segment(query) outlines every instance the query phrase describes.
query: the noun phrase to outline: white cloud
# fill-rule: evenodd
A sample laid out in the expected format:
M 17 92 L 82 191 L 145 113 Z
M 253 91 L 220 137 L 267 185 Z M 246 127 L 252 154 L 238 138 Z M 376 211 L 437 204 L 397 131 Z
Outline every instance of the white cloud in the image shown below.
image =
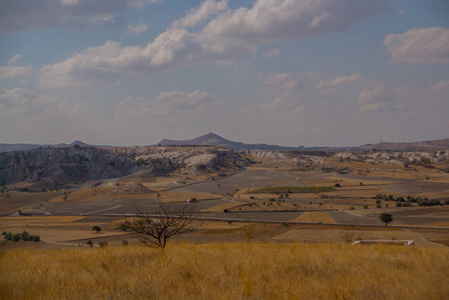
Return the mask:
M 121 47 L 121 43 L 109 41 L 103 45 L 98 47 L 90 47 L 84 52 L 77 54 L 62 62 L 51 65 L 44 66 L 41 70 L 42 75 L 39 80 L 41 85 L 49 87 L 86 84 L 100 78 L 103 79 L 123 75 L 136 74 L 144 72 L 152 72 L 169 69 L 180 63 L 187 63 L 189 57 L 183 56 L 183 51 L 189 47 L 190 35 L 185 29 L 171 29 L 158 36 L 153 43 L 149 44 L 145 47 L 136 46 L 130 47 Z
M 161 93 L 153 99 L 147 99 L 149 98 L 131 96 L 124 99 L 117 104 L 115 108 L 115 115 L 129 115 L 145 117 L 146 116 L 154 116 L 178 114 L 188 111 L 201 111 L 205 109 L 221 105 L 223 102 L 217 100 L 215 96 L 205 92 L 195 91 L 191 93 L 173 91 Z
M 134 25 L 132 24 L 128 25 L 126 32 L 127 34 L 132 35 L 134 36 L 144 32 L 147 31 L 149 26 L 148 23 L 145 23 L 141 21 L 139 23 Z
M 369 102 L 382 92 L 382 88 L 380 87 L 376 87 L 374 88 L 367 88 L 362 90 L 359 94 L 357 101 L 357 103 L 362 104 Z
M 319 15 L 315 16 L 311 22 L 309 26 L 309 28 L 317 28 L 323 25 L 326 21 L 331 19 L 332 18 L 332 14 L 325 11 Z
M 431 28 L 412 29 L 402 34 L 389 34 L 385 39 L 383 43 L 387 48 L 391 56 L 392 62 L 403 62 L 412 64 L 431 63 L 445 63 L 449 62 L 449 29 L 440 27 L 429 27 Z
M 14 140 L 19 142 L 30 141 L 38 143 L 45 143 L 45 141 L 65 141 L 69 135 L 74 139 L 81 138 L 96 130 L 92 124 L 98 124 L 98 113 L 94 117 L 90 114 L 92 109 L 86 104 L 81 102 L 71 103 L 66 99 L 61 98 L 39 93 L 37 91 L 19 88 L 9 90 L 0 88 L 0 120 L 2 120 L 2 125 L 0 128 L 0 134 L 4 140 Z M 85 119 L 89 117 L 94 121 L 89 124 Z
M 0 66 L 0 79 L 7 79 L 22 76 L 27 74 L 30 73 L 32 68 L 29 66 L 22 67 L 10 66 Z
M 354 75 L 346 76 L 341 76 L 336 78 L 332 80 L 323 80 L 318 83 L 315 87 L 319 89 L 330 88 L 353 83 L 361 79 L 362 79 L 362 75 L 358 74 L 352 74 Z
M 384 110 L 388 107 L 388 103 L 384 102 L 379 102 L 381 103 L 370 103 L 363 105 L 360 109 L 360 111 L 364 112 L 371 111 L 375 111 Z
M 280 49 L 274 49 L 272 50 L 266 51 L 262 56 L 265 58 L 272 59 L 277 56 L 279 56 L 280 52 Z
M 306 87 L 310 86 L 309 80 L 314 74 L 302 73 L 297 74 L 283 73 L 268 76 L 265 80 L 265 84 L 269 86 L 271 91 L 274 91 L 279 94 L 270 102 L 259 106 L 263 109 L 284 108 L 295 108 L 302 105 L 304 101 L 304 93 L 309 89 Z M 298 93 L 298 90 L 301 88 L 302 93 Z
M 181 19 L 178 23 L 191 26 L 214 12 L 224 10 L 198 32 L 190 32 L 184 27 L 171 27 L 146 46 L 122 47 L 119 43 L 110 41 L 99 47 L 90 47 L 85 51 L 77 54 L 65 61 L 42 67 L 42 84 L 49 86 L 59 86 L 92 82 L 92 79 L 108 77 L 120 74 L 135 74 L 143 72 L 152 72 L 187 66 L 199 63 L 206 60 L 212 60 L 218 62 L 229 61 L 248 53 L 255 53 L 260 44 L 285 38 L 303 38 L 313 35 L 342 30 L 368 17 L 374 17 L 389 10 L 384 0 L 371 1 L 367 4 L 357 0 L 343 0 L 338 2 L 331 0 L 317 0 L 308 2 L 285 0 L 280 1 L 264 0 L 258 0 L 251 9 L 242 7 L 232 12 L 226 8 L 226 2 L 207 1 L 202 3 L 199 9 L 191 12 L 185 19 Z M 324 12 L 331 14 L 319 27 L 309 28 L 310 21 Z
M 434 85 L 430 86 L 430 91 L 433 92 L 438 92 L 436 93 L 442 92 L 449 89 L 449 80 L 445 81 L 441 81 L 437 83 Z
M 17 54 L 15 55 L 10 59 L 7 61 L 7 65 L 12 65 L 17 64 L 20 59 L 21 59 L 23 55 L 21 54 Z
M 227 0 L 223 0 L 219 2 L 212 0 L 207 0 L 202 2 L 199 8 L 193 9 L 183 18 L 174 22 L 172 26 L 179 27 L 193 27 L 207 20 L 210 16 L 218 14 L 218 13 L 229 9 L 227 4 Z
M 369 17 L 375 17 L 389 10 L 385 1 L 372 1 L 368 3 L 355 0 L 334 1 L 330 0 L 299 1 L 285 0 L 281 1 L 265 0 L 259 0 L 249 9 L 242 7 L 233 12 L 223 13 L 209 23 L 204 30 L 204 34 L 217 40 L 224 40 L 228 42 L 252 43 L 257 44 L 287 38 L 302 38 L 322 33 L 345 30 L 353 24 Z M 311 23 L 316 23 L 316 27 L 310 28 Z M 322 22 L 315 21 L 318 17 Z
M 26 115 L 30 115 L 50 109 L 51 107 L 56 108 L 60 103 L 59 99 L 50 97 L 50 96 L 39 94 L 38 92 L 21 88 L 18 88 L 10 90 L 0 88 L 0 104 L 2 104 L 2 115 L 3 117 L 7 115 L 17 117 L 22 117 Z
M 157 0 L 58 0 L 60 1 L 52 0 L 3 0 L 0 12 L 0 32 L 5 32 L 64 26 L 89 26 L 99 24 L 109 24 L 121 21 L 116 15 L 119 12 L 135 8 L 141 8 L 144 3 L 151 3 L 160 2 Z
M 61 4 L 64 6 L 75 6 L 80 4 L 80 0 L 61 0 Z
M 405 92 L 403 89 L 399 88 L 393 90 L 385 87 L 381 84 L 377 83 L 373 84 L 367 83 L 365 88 L 360 92 L 358 97 L 357 102 L 359 106 L 359 110 L 363 112 L 370 111 L 393 110 L 399 109 L 401 106 L 398 101 L 402 96 Z

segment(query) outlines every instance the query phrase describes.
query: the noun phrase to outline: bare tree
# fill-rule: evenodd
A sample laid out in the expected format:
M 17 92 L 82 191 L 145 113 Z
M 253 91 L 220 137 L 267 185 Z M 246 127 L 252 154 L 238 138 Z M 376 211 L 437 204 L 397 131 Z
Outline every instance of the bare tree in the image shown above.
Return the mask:
M 183 205 L 177 208 L 167 205 L 160 204 L 158 210 L 153 213 L 147 213 L 138 210 L 136 217 L 132 219 L 125 219 L 125 226 L 137 235 L 144 244 L 148 246 L 155 246 L 164 249 L 169 238 L 182 233 L 192 232 L 198 229 L 198 218 L 200 214 L 196 209 L 196 204 L 191 204 Z

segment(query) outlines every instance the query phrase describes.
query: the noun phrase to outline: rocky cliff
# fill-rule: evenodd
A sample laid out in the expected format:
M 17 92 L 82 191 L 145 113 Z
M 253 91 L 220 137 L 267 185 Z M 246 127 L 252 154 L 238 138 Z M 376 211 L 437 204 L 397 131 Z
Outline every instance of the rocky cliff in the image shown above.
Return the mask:
M 0 153 L 0 184 L 11 184 L 24 181 L 30 183 L 40 186 L 56 186 L 67 183 L 82 182 L 87 180 L 113 178 L 132 174 L 140 169 L 136 162 L 129 158 L 118 156 L 107 150 L 95 148 L 84 148 L 77 146 L 69 148 L 51 148 L 35 149 L 23 151 L 16 151 Z

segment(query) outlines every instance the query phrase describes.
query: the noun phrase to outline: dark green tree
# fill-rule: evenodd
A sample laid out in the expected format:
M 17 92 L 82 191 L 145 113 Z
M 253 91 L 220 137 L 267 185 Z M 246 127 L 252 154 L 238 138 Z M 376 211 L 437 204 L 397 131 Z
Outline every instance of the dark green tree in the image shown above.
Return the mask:
M 393 216 L 390 214 L 386 213 L 382 213 L 379 218 L 380 218 L 380 219 L 387 227 L 388 223 L 394 222 L 393 221 Z

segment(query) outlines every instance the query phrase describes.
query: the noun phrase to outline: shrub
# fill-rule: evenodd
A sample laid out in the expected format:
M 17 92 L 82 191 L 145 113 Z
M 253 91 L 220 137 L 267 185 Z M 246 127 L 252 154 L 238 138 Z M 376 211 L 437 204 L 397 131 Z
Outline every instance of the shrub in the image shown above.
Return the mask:
M 17 233 L 12 236 L 12 240 L 18 242 L 21 238 L 21 234 Z
M 365 209 L 369 209 L 369 206 L 368 205 L 364 205 L 363 208 Z
M 402 207 L 403 204 L 400 202 L 396 202 L 395 205 L 396 203 L 396 207 Z
M 93 226 L 92 229 L 92 231 L 96 231 L 97 232 L 101 231 L 101 227 L 97 226 Z
M 381 208 L 382 207 L 381 204 L 377 204 L 376 206 L 377 208 Z
M 30 237 L 30 241 L 36 242 L 40 242 L 40 236 L 38 235 L 31 235 Z
M 127 231 L 128 229 L 128 228 L 127 224 L 123 223 L 119 225 L 116 229 L 116 230 L 123 231 Z
M 11 232 L 7 232 L 4 236 L 5 239 L 7 240 L 11 240 L 13 235 L 12 234 Z
M 85 243 L 91 247 L 93 246 L 93 242 L 90 240 L 89 240 Z
M 108 246 L 108 242 L 104 241 L 103 242 L 99 242 L 100 247 L 103 248 L 107 247 Z
M 352 206 L 351 205 L 350 210 L 354 210 L 356 209 Z
M 127 246 L 128 245 L 128 241 L 126 240 L 122 240 L 122 244 L 123 246 Z

